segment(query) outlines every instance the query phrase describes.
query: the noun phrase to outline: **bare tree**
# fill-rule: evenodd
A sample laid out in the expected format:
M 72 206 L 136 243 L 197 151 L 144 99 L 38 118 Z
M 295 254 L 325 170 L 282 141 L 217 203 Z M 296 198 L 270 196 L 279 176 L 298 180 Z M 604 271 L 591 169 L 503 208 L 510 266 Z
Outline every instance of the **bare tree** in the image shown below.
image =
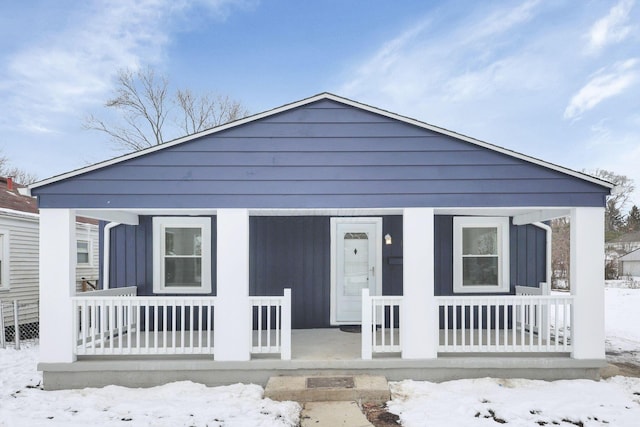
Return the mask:
M 15 166 L 11 166 L 8 158 L 4 155 L 0 154 L 0 176 L 7 177 L 12 177 L 15 182 L 26 185 L 30 184 L 38 180 L 37 175 L 33 174 Z
M 552 288 L 567 288 L 570 277 L 570 225 L 568 217 L 562 217 L 551 220 L 552 236 Z
M 106 102 L 104 106 L 118 112 L 122 120 L 122 124 L 111 124 L 91 114 L 83 124 L 86 129 L 97 130 L 107 134 L 112 142 L 119 148 L 126 151 L 135 151 L 161 144 L 170 139 L 198 132 L 246 116 L 248 112 L 240 102 L 232 100 L 228 97 L 209 93 L 197 96 L 189 89 L 178 89 L 174 96 L 170 95 L 169 82 L 166 76 L 158 75 L 150 67 L 134 72 L 128 69 L 121 70 L 118 74 L 114 96 Z
M 232 100 L 228 96 L 216 95 L 208 93 L 198 96 L 193 94 L 192 90 L 186 89 L 176 91 L 175 101 L 183 115 L 179 124 L 182 130 L 187 134 L 191 134 L 242 118 L 248 115 L 248 112 L 239 101 Z

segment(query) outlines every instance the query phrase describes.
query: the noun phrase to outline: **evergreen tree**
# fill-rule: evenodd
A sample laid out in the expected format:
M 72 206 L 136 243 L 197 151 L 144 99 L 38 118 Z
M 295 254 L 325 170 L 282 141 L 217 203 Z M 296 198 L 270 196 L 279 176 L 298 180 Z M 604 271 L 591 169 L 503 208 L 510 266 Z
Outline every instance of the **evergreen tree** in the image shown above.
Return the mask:
M 640 209 L 635 205 L 633 205 L 630 210 L 627 216 L 626 221 L 625 227 L 627 232 L 631 232 L 640 231 Z

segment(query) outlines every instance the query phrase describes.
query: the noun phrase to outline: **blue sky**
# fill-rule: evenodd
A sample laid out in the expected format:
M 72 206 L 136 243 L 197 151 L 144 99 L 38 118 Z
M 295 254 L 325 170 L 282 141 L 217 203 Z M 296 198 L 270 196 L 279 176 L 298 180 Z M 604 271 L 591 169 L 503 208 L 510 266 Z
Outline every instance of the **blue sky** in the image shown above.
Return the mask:
M 225 94 L 244 103 L 253 114 L 326 91 L 407 116 L 577 170 L 603 168 L 631 177 L 640 188 L 640 5 L 633 0 L 515 1 L 349 1 L 167 0 L 113 1 L 32 0 L 21 2 L 3 2 L 0 8 L 0 150 L 14 165 L 37 174 L 41 179 L 118 155 L 102 134 L 82 129 L 83 118 L 92 113 L 101 115 L 118 69 L 150 66 L 168 76 L 173 86 Z M 633 199 L 640 204 L 640 191 Z

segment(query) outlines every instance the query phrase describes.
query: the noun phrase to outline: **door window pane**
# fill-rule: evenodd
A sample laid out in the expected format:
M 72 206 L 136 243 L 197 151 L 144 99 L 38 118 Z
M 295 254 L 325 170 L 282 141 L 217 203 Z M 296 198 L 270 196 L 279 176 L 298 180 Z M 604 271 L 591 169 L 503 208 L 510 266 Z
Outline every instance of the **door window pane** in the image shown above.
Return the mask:
M 369 288 L 369 245 L 367 233 L 345 233 L 344 238 L 344 277 L 343 296 L 358 296 L 362 294 L 362 289 Z

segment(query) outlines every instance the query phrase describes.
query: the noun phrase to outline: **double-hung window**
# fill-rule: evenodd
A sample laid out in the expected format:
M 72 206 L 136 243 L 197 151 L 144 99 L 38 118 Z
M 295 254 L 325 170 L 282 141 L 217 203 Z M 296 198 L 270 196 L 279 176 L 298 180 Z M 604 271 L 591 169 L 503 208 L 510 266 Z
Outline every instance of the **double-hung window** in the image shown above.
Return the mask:
M 453 250 L 454 256 L 453 289 L 455 293 L 493 293 L 509 291 L 509 219 L 504 217 L 455 217 L 453 222 L 454 228 L 454 235 Z
M 77 240 L 77 265 L 90 265 L 91 258 L 90 255 L 90 242 L 87 240 Z
M 211 219 L 206 217 L 157 217 L 153 219 L 154 293 L 192 293 L 205 294 L 211 292 Z

